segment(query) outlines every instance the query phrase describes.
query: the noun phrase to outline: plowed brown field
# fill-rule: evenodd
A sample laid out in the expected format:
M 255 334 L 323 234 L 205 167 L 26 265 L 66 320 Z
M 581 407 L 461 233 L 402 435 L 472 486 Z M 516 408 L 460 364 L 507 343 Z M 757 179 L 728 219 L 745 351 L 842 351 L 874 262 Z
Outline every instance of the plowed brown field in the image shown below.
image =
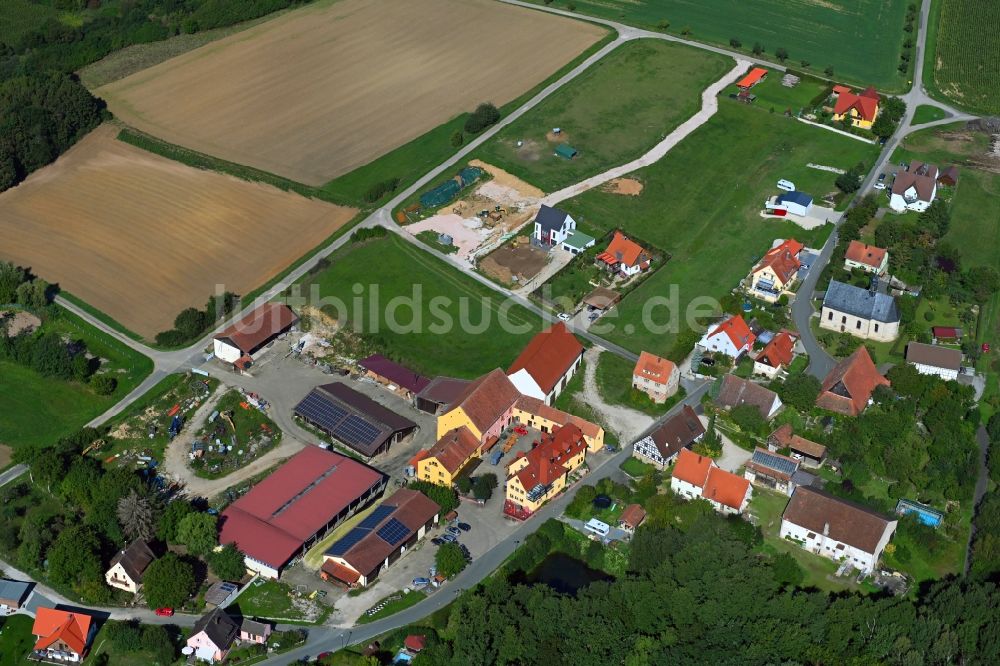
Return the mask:
M 487 100 L 501 106 L 541 82 L 606 34 L 594 25 L 486 0 L 346 0 L 310 5 L 182 55 L 98 89 L 117 117 L 166 141 L 317 186 L 369 162 Z
M 117 129 L 106 125 L 91 133 L 54 164 L 36 172 L 22 184 L 0 195 L 0 259 L 31 267 L 36 274 L 66 289 L 145 337 L 170 328 L 177 313 L 188 306 L 202 307 L 218 285 L 242 295 L 255 289 L 322 242 L 353 217 L 356 210 L 312 200 L 268 186 L 182 165 L 114 140 Z

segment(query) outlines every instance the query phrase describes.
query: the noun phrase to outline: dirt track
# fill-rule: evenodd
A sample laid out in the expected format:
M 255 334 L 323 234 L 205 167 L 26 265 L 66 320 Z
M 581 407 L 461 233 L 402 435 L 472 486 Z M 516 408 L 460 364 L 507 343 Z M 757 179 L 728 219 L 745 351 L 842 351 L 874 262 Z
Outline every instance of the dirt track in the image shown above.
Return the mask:
M 485 0 L 346 0 L 312 4 L 97 89 L 116 116 L 143 130 L 171 142 L 315 186 L 359 167 L 487 100 L 500 106 L 535 86 L 606 34 L 596 26 Z
M 354 216 L 356 210 L 323 203 L 271 187 L 185 166 L 114 140 L 116 129 L 107 125 L 92 132 L 58 161 L 30 176 L 24 183 L 0 194 L 0 259 L 31 267 L 39 276 L 62 287 L 145 337 L 172 327 L 174 317 L 187 306 L 202 307 L 219 284 L 241 295 L 253 290 L 325 240 Z

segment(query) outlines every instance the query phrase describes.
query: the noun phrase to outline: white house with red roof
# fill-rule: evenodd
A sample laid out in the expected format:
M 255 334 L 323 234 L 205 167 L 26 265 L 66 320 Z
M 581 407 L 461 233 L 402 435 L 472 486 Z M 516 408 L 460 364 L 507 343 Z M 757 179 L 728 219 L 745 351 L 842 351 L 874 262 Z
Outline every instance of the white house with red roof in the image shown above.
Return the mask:
M 547 330 L 535 335 L 507 371 L 510 380 L 521 394 L 539 399 L 550 405 L 552 404 L 581 365 L 584 351 L 583 347 L 574 335 L 569 331 L 564 323 L 558 322 Z
M 777 301 L 781 296 L 789 293 L 802 265 L 799 259 L 799 255 L 803 248 L 803 244 L 793 239 L 787 239 L 778 243 L 770 249 L 751 271 L 747 281 L 749 295 L 772 303 Z
M 751 351 L 756 340 L 755 336 L 741 315 L 734 315 L 714 327 L 710 327 L 698 344 L 703 350 L 712 352 L 721 353 L 735 359 Z
M 280 303 L 268 303 L 258 308 L 242 319 L 223 331 L 213 339 L 213 347 L 214 355 L 223 362 L 231 363 L 242 369 L 249 368 L 253 361 L 263 353 L 267 345 L 298 322 L 298 318 L 288 306 Z
M 97 626 L 90 615 L 74 611 L 67 611 L 44 607 L 40 607 L 36 609 L 32 632 L 36 639 L 32 649 L 31 659 L 46 660 L 56 663 L 78 663 L 83 661 Z
M 649 252 L 640 245 L 627 237 L 619 231 L 616 231 L 607 249 L 598 255 L 596 259 L 599 264 L 603 264 L 613 273 L 618 273 L 626 277 L 631 277 L 649 268 L 652 260 Z
M 888 268 L 889 256 L 887 249 L 867 244 L 857 240 L 852 240 L 849 245 L 845 254 L 844 268 L 848 270 L 859 269 L 880 276 L 885 274 Z
M 794 347 L 797 335 L 786 330 L 782 330 L 767 344 L 762 352 L 755 358 L 754 373 L 768 377 L 773 378 L 784 368 L 791 364 L 794 357 Z
M 725 514 L 740 514 L 744 511 L 752 496 L 751 482 L 742 477 L 719 468 L 711 458 L 697 454 L 688 449 L 681 449 L 671 476 L 671 489 L 675 494 L 688 499 L 696 499 L 701 498 L 707 500 L 717 512 Z

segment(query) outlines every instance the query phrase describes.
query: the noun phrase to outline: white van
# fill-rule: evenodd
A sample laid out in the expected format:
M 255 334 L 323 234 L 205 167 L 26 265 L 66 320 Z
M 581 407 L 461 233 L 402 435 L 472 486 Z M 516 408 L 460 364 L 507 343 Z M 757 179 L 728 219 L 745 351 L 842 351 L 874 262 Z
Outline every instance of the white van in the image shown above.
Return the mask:
M 782 179 L 777 182 L 777 188 L 786 191 L 795 191 L 795 185 L 790 180 Z

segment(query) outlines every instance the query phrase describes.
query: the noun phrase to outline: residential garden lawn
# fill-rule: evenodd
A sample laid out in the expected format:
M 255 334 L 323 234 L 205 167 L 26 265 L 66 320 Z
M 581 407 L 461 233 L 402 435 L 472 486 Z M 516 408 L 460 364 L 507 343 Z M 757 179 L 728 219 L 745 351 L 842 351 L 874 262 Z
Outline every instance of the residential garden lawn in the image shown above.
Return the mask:
M 793 116 L 805 109 L 810 108 L 814 100 L 825 92 L 830 92 L 831 85 L 821 80 L 808 77 L 802 77 L 800 83 L 793 88 L 785 87 L 782 83 L 783 72 L 771 70 L 767 77 L 749 91 L 758 98 L 749 107 L 755 109 L 782 114 L 789 110 Z M 725 89 L 721 96 L 737 93 L 739 89 L 734 84 Z
M 116 649 L 105 637 L 105 630 L 106 624 L 102 624 L 101 628 L 92 640 L 91 649 L 84 664 L 104 664 L 108 666 L 148 666 L 159 663 L 154 660 L 156 655 L 148 651 L 122 652 Z
M 523 307 L 504 301 L 495 292 L 393 234 L 387 237 L 346 246 L 330 257 L 329 266 L 303 279 L 303 294 L 310 294 L 310 285 L 316 285 L 320 296 L 325 300 L 338 299 L 344 307 L 342 313 L 352 326 L 373 339 L 385 354 L 428 376 L 444 374 L 472 379 L 498 367 L 507 367 L 531 337 L 542 328 L 540 319 Z M 391 299 L 406 300 L 407 306 L 390 311 Z M 323 311 L 336 316 L 337 306 L 324 304 Z M 419 298 L 414 309 L 408 305 L 416 292 Z M 402 324 L 392 331 L 386 322 Z
M 318 618 L 312 620 L 299 608 L 293 602 L 292 590 L 286 585 L 275 580 L 268 580 L 259 585 L 252 585 L 250 589 L 242 593 L 235 602 L 227 610 L 238 610 L 242 616 L 279 620 L 284 620 L 291 623 L 321 623 L 329 613 L 329 607 L 321 603 L 317 604 L 323 609 Z
M 402 611 L 420 602 L 427 596 L 425 592 L 418 590 L 410 590 L 402 594 L 400 598 L 388 601 L 382 609 L 372 615 L 364 614 L 357 620 L 357 624 L 367 624 Z
M 1000 20 L 1000 3 L 975 0 L 938 0 L 932 10 L 932 22 L 936 27 L 934 43 L 927 43 L 928 53 L 935 55 L 926 59 L 932 63 L 931 78 L 925 68 L 925 79 L 930 78 L 933 82 L 935 91 L 944 96 L 949 102 L 979 113 L 992 114 L 1000 112 L 1000 94 L 996 91 L 1000 81 L 1000 70 L 996 58 L 985 57 L 985 54 L 995 54 L 1000 48 L 1000 32 L 996 29 Z
M 475 154 L 478 158 L 502 168 L 547 191 L 553 191 L 640 156 L 700 108 L 702 90 L 720 77 L 734 65 L 732 59 L 686 46 L 654 40 L 639 40 L 624 44 L 502 131 Z M 546 137 L 556 127 L 561 129 L 562 140 L 578 150 L 580 154 L 570 161 L 553 153 L 557 143 Z
M 0 666 L 17 666 L 27 661 L 21 659 L 27 655 L 34 644 L 34 637 L 31 632 L 34 619 L 26 615 L 13 615 L 0 620 Z
M 605 400 L 613 404 L 623 405 L 653 416 L 661 416 L 685 396 L 683 389 L 679 388 L 677 393 L 662 404 L 655 403 L 645 394 L 632 388 L 633 373 L 635 366 L 633 362 L 611 353 L 602 353 L 596 369 L 596 378 L 598 389 Z
M 57 332 L 72 340 L 84 340 L 89 352 L 106 360 L 102 370 L 117 378 L 118 386 L 111 396 L 99 396 L 85 383 L 42 376 L 31 369 L 9 361 L 0 360 L 0 395 L 5 397 L 0 403 L 0 441 L 13 447 L 50 443 L 79 429 L 125 396 L 152 371 L 152 362 L 146 357 L 125 346 L 110 336 L 90 326 L 74 315 L 61 309 L 51 309 L 41 315 L 43 322 L 42 329 Z
M 758 213 L 767 197 L 778 192 L 774 185 L 780 177 L 794 181 L 798 187 L 819 197 L 834 190 L 835 174 L 806 167 L 811 162 L 847 169 L 859 162 L 872 163 L 878 148 L 774 114 L 758 113 L 730 100 L 722 100 L 718 113 L 654 165 L 634 173 L 645 184 L 642 194 L 631 198 L 592 190 L 561 205 L 579 221 L 583 231 L 598 236 L 617 226 L 672 254 L 672 258 L 625 298 L 615 309 L 599 320 L 604 337 L 636 352 L 644 349 L 679 361 L 696 342 L 691 332 L 694 322 L 684 312 L 696 297 L 709 297 L 697 314 L 704 318 L 716 311 L 712 302 L 736 287 L 775 239 L 793 237 L 811 247 L 821 247 L 832 230 L 832 224 L 808 232 L 790 221 L 759 218 Z M 672 300 L 668 305 L 649 304 L 654 295 Z M 647 313 L 656 327 L 643 325 L 643 310 L 648 307 Z M 684 335 L 683 345 L 670 354 L 680 333 Z
M 924 123 L 940 120 L 946 117 L 944 111 L 938 107 L 927 105 L 921 105 L 916 108 L 912 122 L 913 125 L 918 125 Z
M 748 54 L 756 41 L 765 48 L 764 58 L 773 59 L 776 48 L 785 48 L 789 54 L 788 67 L 799 68 L 803 59 L 811 64 L 807 71 L 822 73 L 827 66 L 833 66 L 836 77 L 860 85 L 874 85 L 881 90 L 900 91 L 907 87 L 907 80 L 897 70 L 905 34 L 903 28 L 908 0 L 842 0 L 838 2 L 806 2 L 790 4 L 785 0 L 757 0 L 753 3 L 736 0 L 675 0 L 669 4 L 628 0 L 558 0 L 550 5 L 561 10 L 572 4 L 577 12 L 677 35 L 687 28 L 692 32 L 684 38 L 730 47 L 730 39 L 737 38 L 743 43 L 740 49 Z M 529 0 L 542 5 L 544 0 Z M 665 20 L 670 24 L 665 28 L 661 25 Z
M 796 356 L 788 367 L 787 371 L 790 377 L 804 372 L 808 366 L 809 360 L 807 355 L 802 354 Z
M 641 478 L 651 471 L 655 471 L 656 469 L 652 464 L 644 462 L 634 457 L 628 457 L 620 466 L 620 468 L 629 475 L 635 478 Z
M 960 574 L 963 570 L 972 515 L 971 507 L 965 506 L 955 519 L 950 516 L 945 517 L 947 522 L 955 521 L 946 530 L 943 526 L 936 529 L 922 527 L 914 525 L 914 521 L 901 521 L 883 558 L 887 567 L 908 573 L 917 583 L 942 579 L 950 575 Z

